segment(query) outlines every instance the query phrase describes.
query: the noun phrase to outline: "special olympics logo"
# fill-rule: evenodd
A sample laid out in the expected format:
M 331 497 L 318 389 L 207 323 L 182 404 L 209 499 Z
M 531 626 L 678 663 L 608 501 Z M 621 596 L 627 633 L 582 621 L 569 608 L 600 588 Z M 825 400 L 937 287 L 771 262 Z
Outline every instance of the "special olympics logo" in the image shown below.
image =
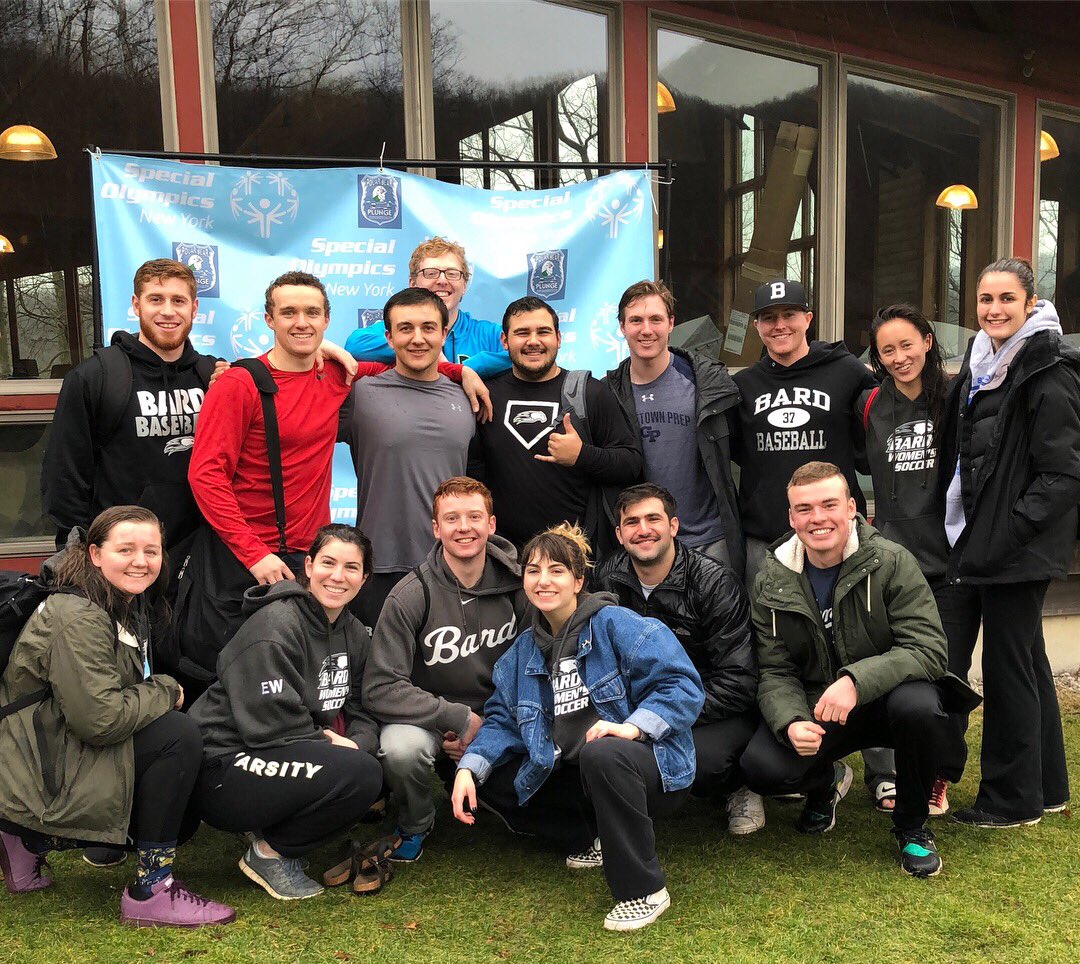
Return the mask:
M 259 238 L 269 238 L 273 227 L 284 223 L 286 219 L 295 221 L 299 208 L 299 195 L 284 172 L 249 171 L 242 174 L 230 193 L 230 209 L 235 219 L 246 219 L 246 223 L 258 225 Z
M 640 222 L 645 208 L 645 193 L 642 189 L 636 172 L 622 171 L 598 181 L 586 199 L 586 211 L 591 221 L 597 221 L 606 229 L 608 238 L 613 240 L 617 238 L 620 227 Z
M 590 341 L 592 345 L 614 355 L 616 363 L 621 363 L 629 353 L 625 338 L 621 337 L 618 332 L 618 310 L 617 305 L 610 303 L 603 303 L 599 309 L 597 314 L 590 323 Z
M 265 326 L 262 312 L 250 311 L 240 315 L 230 329 L 230 344 L 235 357 L 257 357 L 268 351 L 272 344 L 272 338 L 269 331 Z

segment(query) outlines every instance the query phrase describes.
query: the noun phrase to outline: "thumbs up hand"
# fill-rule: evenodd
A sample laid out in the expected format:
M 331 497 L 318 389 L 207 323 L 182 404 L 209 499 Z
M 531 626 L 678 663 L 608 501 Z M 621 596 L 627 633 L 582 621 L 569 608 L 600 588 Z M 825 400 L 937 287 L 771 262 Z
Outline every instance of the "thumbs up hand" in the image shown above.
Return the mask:
M 582 440 L 571 423 L 570 416 L 567 412 L 563 417 L 561 434 L 553 431 L 548 436 L 548 456 L 538 454 L 533 457 L 539 460 L 558 464 L 565 467 L 571 467 L 575 465 L 579 457 L 583 444 Z

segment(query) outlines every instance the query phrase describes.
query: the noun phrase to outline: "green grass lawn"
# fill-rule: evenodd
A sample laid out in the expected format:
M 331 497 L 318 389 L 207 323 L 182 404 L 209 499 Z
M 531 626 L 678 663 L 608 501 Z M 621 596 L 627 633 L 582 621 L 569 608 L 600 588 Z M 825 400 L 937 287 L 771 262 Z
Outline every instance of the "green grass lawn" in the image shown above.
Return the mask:
M 559 859 L 509 834 L 486 813 L 471 831 L 452 820 L 446 802 L 421 862 L 401 869 L 383 893 L 355 898 L 344 888 L 298 904 L 273 901 L 235 869 L 243 847 L 236 838 L 203 828 L 181 854 L 177 869 L 198 891 L 236 905 L 239 920 L 229 927 L 194 932 L 121 928 L 115 921 L 127 870 L 94 871 L 71 853 L 55 856 L 53 889 L 17 898 L 0 891 L 0 961 L 258 961 L 622 961 L 629 960 L 777 961 L 1064 962 L 1080 960 L 1080 821 L 1059 814 L 1023 831 L 977 831 L 939 819 L 934 826 L 945 866 L 939 878 L 918 882 L 900 873 L 887 817 L 874 811 L 858 782 L 839 810 L 837 829 L 821 839 L 802 839 L 790 827 L 799 805 L 767 802 L 767 828 L 749 838 L 729 838 L 721 814 L 696 800 L 658 828 L 660 856 L 668 876 L 673 906 L 656 925 L 634 934 L 610 934 L 600 928 L 611 901 L 600 873 L 567 871 Z M 1080 701 L 1073 697 L 1063 707 L 1073 786 L 1080 787 Z M 969 804 L 975 791 L 975 765 L 964 782 L 949 793 L 953 807 Z M 332 862 L 329 850 L 314 855 L 313 872 Z M 977 746 L 979 719 L 975 716 L 970 739 Z M 373 836 L 390 826 L 361 828 Z

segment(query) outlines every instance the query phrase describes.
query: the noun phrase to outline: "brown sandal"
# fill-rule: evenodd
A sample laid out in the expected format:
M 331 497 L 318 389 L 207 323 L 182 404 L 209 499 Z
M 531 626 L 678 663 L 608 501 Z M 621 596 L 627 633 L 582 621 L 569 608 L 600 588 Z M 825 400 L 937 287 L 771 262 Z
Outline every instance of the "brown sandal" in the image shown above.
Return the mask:
M 391 834 L 380 838 L 365 846 L 354 840 L 345 841 L 342 860 L 323 874 L 323 883 L 329 887 L 341 886 L 357 878 L 361 872 L 386 861 L 389 856 L 401 843 L 401 835 Z M 373 888 L 364 888 L 356 892 L 368 892 L 373 889 L 377 889 L 381 884 Z
M 352 881 L 352 891 L 358 895 L 366 895 L 376 892 L 392 879 L 394 871 L 393 864 L 389 860 L 383 859 L 360 868 Z

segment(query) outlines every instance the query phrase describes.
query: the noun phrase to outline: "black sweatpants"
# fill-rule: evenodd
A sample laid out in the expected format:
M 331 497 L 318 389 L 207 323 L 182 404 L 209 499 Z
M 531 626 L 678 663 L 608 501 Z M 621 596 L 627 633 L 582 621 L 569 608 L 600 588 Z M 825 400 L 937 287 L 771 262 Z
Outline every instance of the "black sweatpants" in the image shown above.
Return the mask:
M 739 759 L 756 731 L 760 718 L 757 711 L 714 722 L 699 723 L 692 730 L 697 760 L 697 772 L 691 791 L 694 796 L 716 799 L 727 795 L 741 788 L 746 782 L 739 765 Z
M 958 629 L 956 644 L 950 635 L 949 670 L 966 680 L 981 620 L 983 635 L 982 663 L 984 691 L 981 781 L 974 807 L 994 814 L 1021 820 L 1042 815 L 1044 807 L 1066 803 L 1070 794 L 1061 722 L 1053 676 L 1046 653 L 1042 629 L 1042 607 L 1049 581 L 971 586 L 962 583 L 949 588 L 944 606 L 938 597 L 944 625 L 947 617 Z M 966 716 L 954 716 L 950 721 L 949 746 L 956 747 L 966 731 Z M 959 760 L 947 757 L 942 773 L 951 779 Z
M 605 878 L 616 901 L 646 896 L 665 887 L 665 878 L 655 852 L 654 818 L 674 812 L 687 798 L 690 789 L 665 792 L 651 745 L 609 736 L 585 744 L 576 763 L 557 769 L 522 808 L 518 803 L 513 781 L 524 758 L 518 757 L 492 771 L 479 793 L 485 804 L 497 811 L 514 831 L 537 836 L 564 855 L 585 849 L 598 835 L 603 853 Z
M 176 841 L 182 843 L 191 838 L 198 827 L 199 819 L 191 800 L 202 757 L 202 738 L 198 727 L 188 716 L 176 711 L 170 711 L 133 734 L 134 764 L 133 802 L 126 845 L 115 845 L 131 851 L 139 841 L 161 844 Z M 34 832 L 12 827 L 11 832 L 16 833 L 29 844 L 39 844 L 39 851 L 48 838 Z M 102 846 L 101 842 L 64 840 L 65 847 Z
M 825 791 L 831 783 L 834 762 L 856 751 L 875 746 L 888 746 L 895 750 L 897 777 L 897 799 L 892 821 L 898 829 L 916 829 L 922 827 L 928 816 L 929 795 L 938 772 L 938 758 L 947 720 L 937 688 L 929 682 L 911 681 L 899 685 L 883 697 L 853 709 L 845 725 L 834 722 L 820 724 L 825 730 L 819 750 L 814 756 L 801 756 L 789 745 L 780 743 L 763 721 L 739 762 L 752 790 L 764 795 L 804 792 L 811 794 Z
M 200 815 L 207 824 L 225 831 L 258 833 L 277 851 L 285 857 L 300 857 L 363 817 L 382 790 L 382 769 L 375 757 L 364 751 L 335 745 L 323 740 L 307 740 L 276 748 L 242 751 L 217 757 L 203 763 L 195 793 Z

